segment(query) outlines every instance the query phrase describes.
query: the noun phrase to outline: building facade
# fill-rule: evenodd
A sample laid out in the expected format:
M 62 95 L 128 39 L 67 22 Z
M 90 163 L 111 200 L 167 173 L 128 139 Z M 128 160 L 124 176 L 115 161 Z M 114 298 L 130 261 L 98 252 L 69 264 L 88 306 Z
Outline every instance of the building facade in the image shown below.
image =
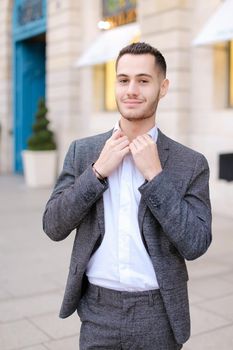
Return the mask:
M 106 57 L 106 61 L 96 63 L 95 58 L 99 55 L 98 46 L 92 63 L 80 65 L 76 62 L 103 36 L 103 29 L 98 28 L 103 24 L 110 23 L 109 32 L 136 21 L 140 31 L 140 39 L 147 42 L 161 50 L 167 60 L 170 89 L 168 95 L 161 101 L 157 115 L 157 124 L 169 136 L 205 154 L 209 162 L 211 170 L 211 195 L 214 211 L 226 215 L 232 216 L 233 196 L 233 182 L 219 179 L 219 155 L 233 153 L 233 113 L 231 71 L 233 66 L 230 40 L 218 42 L 217 44 L 194 46 L 193 41 L 207 21 L 224 1 L 218 0 L 204 2 L 200 0 L 126 0 L 122 1 L 86 0 L 2 0 L 0 4 L 0 41 L 1 45 L 0 60 L 0 173 L 22 172 L 21 152 L 26 146 L 26 141 L 29 135 L 38 98 L 45 95 L 52 129 L 55 131 L 59 154 L 59 167 L 61 167 L 67 147 L 73 139 L 105 131 L 111 128 L 119 116 L 116 110 L 112 90 L 114 83 L 114 63 Z M 105 52 L 111 51 L 109 46 Z M 232 165 L 228 163 L 229 170 Z

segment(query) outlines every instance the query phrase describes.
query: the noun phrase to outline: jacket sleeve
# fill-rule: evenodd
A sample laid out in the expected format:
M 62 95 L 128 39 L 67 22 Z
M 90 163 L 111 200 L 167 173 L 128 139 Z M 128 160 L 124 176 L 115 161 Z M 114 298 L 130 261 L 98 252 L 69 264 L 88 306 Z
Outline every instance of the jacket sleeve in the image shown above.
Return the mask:
M 211 229 L 211 209 L 209 197 L 209 169 L 208 164 L 204 156 L 200 155 L 197 158 L 193 174 L 184 195 L 176 188 L 172 181 L 172 175 L 165 169 L 150 181 L 142 185 L 139 189 L 144 200 L 147 204 L 151 211 L 162 227 L 169 240 L 175 245 L 181 255 L 188 260 L 194 260 L 206 252 L 212 240 Z
M 43 229 L 48 236 L 53 240 L 58 241 L 62 240 L 68 236 L 72 230 L 76 228 L 95 202 L 100 198 L 108 186 L 107 181 L 99 181 L 92 170 L 92 166 L 91 163 L 79 177 L 75 172 L 74 167 L 75 151 L 75 142 L 73 142 L 70 147 L 64 161 L 63 169 L 57 181 L 52 194 L 46 206 L 43 216 Z

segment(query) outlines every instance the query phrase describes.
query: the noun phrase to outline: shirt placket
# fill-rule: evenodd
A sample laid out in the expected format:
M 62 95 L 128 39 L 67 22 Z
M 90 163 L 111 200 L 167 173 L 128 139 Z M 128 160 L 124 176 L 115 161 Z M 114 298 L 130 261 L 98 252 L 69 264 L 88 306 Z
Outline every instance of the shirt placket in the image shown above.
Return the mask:
M 119 214 L 119 236 L 118 238 L 119 242 L 118 246 L 119 264 L 119 274 L 120 282 L 124 284 L 124 283 L 128 284 L 130 277 L 130 265 L 129 267 L 130 261 L 130 228 L 131 224 L 130 222 L 131 214 L 130 216 L 131 206 L 131 199 L 130 176 L 130 171 L 129 160 L 127 157 L 123 162 L 121 177 L 120 184 L 121 189 L 120 193 Z

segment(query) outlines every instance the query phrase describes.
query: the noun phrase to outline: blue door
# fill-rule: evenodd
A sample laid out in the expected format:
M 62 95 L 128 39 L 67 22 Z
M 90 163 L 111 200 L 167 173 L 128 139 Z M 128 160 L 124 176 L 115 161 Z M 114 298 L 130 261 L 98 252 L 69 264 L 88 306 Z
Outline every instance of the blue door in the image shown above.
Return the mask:
M 45 47 L 45 36 L 39 36 L 39 37 L 31 39 L 19 41 L 15 43 L 15 82 L 14 80 L 15 85 L 14 89 L 15 93 L 15 109 L 14 113 L 15 117 L 14 129 L 15 135 L 15 171 L 19 173 L 23 171 L 21 151 L 27 148 L 27 140 L 31 133 L 37 107 L 38 101 L 41 97 L 45 97 L 45 62 L 46 58 Z

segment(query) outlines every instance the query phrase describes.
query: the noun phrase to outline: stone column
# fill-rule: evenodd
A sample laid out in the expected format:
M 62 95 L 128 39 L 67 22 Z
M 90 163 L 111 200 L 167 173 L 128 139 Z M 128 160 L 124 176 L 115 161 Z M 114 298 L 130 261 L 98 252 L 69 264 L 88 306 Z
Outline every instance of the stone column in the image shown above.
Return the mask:
M 0 48 L 1 46 L 0 55 L 0 174 L 4 173 L 8 173 L 12 171 L 13 164 L 12 135 L 12 88 L 11 84 L 12 78 L 11 74 L 12 70 L 12 51 L 11 49 L 12 45 L 11 40 L 12 36 L 11 32 L 12 24 L 12 1 L 6 0 L 2 0 L 0 3 Z
M 139 7 L 138 12 L 139 16 L 138 20 L 141 28 L 142 36 L 141 40 L 146 41 L 161 51 L 166 60 L 168 68 L 167 77 L 170 81 L 170 86 L 169 91 L 166 97 L 160 101 L 159 107 L 157 113 L 157 122 L 158 126 L 172 137 L 182 142 L 187 143 L 187 128 L 190 110 L 190 27 L 191 1 L 187 0 L 138 0 Z
M 60 167 L 66 151 L 70 142 L 81 134 L 84 123 L 80 117 L 80 107 L 78 102 L 80 94 L 79 85 L 79 73 L 74 64 L 80 54 L 80 50 L 82 39 L 82 24 L 81 1 L 65 0 L 52 0 L 47 2 L 47 34 L 46 38 L 47 48 L 47 75 L 47 102 L 49 110 L 49 117 L 56 134 L 60 158 Z

